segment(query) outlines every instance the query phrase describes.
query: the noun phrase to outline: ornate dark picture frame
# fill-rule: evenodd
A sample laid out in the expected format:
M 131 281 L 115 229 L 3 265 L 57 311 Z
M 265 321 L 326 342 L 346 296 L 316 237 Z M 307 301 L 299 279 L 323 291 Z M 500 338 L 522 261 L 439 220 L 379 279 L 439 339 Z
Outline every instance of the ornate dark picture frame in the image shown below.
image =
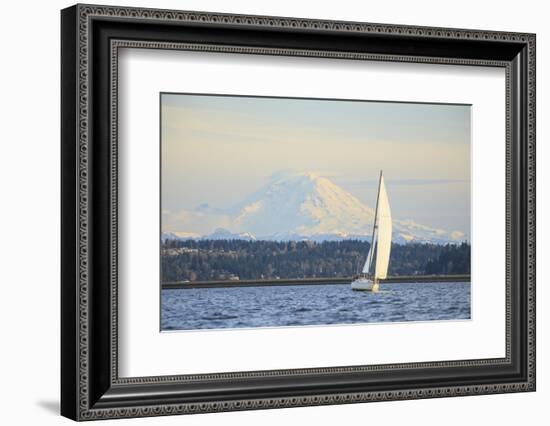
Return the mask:
M 531 34 L 255 16 L 81 5 L 77 5 L 61 11 L 62 97 L 62 178 L 61 389 L 61 414 L 75 420 L 83 420 L 255 409 L 529 391 L 535 391 L 535 34 Z M 117 53 L 121 47 L 210 51 L 380 61 L 415 62 L 502 67 L 506 72 L 506 354 L 505 358 L 421 363 L 353 366 L 329 366 L 325 368 L 172 376 L 124 378 L 118 377 L 117 338 Z

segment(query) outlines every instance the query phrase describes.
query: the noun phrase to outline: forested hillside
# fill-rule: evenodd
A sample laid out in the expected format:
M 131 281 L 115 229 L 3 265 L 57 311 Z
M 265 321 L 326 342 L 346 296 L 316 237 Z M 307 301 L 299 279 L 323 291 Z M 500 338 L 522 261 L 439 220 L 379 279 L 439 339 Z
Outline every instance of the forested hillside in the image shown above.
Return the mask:
M 165 240 L 161 246 L 161 270 L 163 282 L 183 281 L 235 280 L 332 277 L 351 276 L 357 273 L 365 260 L 370 243 L 356 240 L 315 242 L 311 241 L 291 241 L 287 242 L 231 240 Z M 466 243 L 458 245 L 443 245 L 419 243 L 393 244 L 390 258 L 389 275 L 470 274 L 470 245 Z

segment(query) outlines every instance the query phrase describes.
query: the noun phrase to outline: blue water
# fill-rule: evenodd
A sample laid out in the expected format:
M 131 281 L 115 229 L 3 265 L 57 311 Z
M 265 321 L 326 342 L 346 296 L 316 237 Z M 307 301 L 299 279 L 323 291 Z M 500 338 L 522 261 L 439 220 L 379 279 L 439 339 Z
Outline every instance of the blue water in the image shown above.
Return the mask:
M 161 330 L 179 330 L 266 327 L 342 324 L 356 324 L 363 323 L 470 319 L 470 282 L 466 283 L 414 283 L 382 284 L 381 289 L 378 293 L 352 291 L 349 284 L 308 285 L 256 287 L 247 287 L 161 290 Z

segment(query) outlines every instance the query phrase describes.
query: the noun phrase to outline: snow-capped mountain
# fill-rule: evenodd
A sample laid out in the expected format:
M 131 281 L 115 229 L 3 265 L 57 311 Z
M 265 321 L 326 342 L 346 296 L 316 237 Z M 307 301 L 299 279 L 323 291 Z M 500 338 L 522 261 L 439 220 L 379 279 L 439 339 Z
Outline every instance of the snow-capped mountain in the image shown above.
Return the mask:
M 277 179 L 262 188 L 242 203 L 234 218 L 234 226 L 238 229 L 247 231 L 257 236 L 274 236 L 281 238 L 285 236 L 296 235 L 306 237 L 325 234 L 330 235 L 366 234 L 370 232 L 374 217 L 374 209 L 363 205 L 360 201 L 326 178 L 310 173 L 298 173 Z
M 326 178 L 313 173 L 288 173 L 271 180 L 256 192 L 229 211 L 224 212 L 205 205 L 200 208 L 200 218 L 209 224 L 218 223 L 212 232 L 203 233 L 200 238 L 223 239 L 316 240 L 370 239 L 374 217 L 374 209 L 366 205 L 349 193 Z M 464 234 L 458 231 L 450 232 L 419 224 L 411 220 L 393 219 L 393 242 L 426 242 L 443 243 L 463 240 Z M 182 231 L 191 230 L 196 226 L 197 214 L 191 215 L 179 212 L 178 217 L 193 217 L 193 224 L 180 223 L 181 230 L 171 232 L 181 238 L 196 238 L 195 234 Z
M 201 235 L 196 233 L 179 231 L 174 231 L 176 232 L 162 232 L 161 235 L 161 239 L 164 240 L 168 239 L 171 240 L 181 240 L 198 239 L 202 237 Z
M 248 232 L 234 233 L 225 229 L 221 228 L 217 228 L 214 232 L 203 237 L 203 239 L 220 240 L 236 240 L 234 239 L 251 241 L 256 240 L 255 236 Z

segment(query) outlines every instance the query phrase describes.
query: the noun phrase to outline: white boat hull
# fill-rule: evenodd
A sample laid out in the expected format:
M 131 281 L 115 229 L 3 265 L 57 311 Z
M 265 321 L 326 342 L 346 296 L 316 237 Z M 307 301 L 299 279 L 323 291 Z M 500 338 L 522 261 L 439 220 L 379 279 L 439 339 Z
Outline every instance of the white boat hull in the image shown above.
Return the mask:
M 379 283 L 366 278 L 359 278 L 353 281 L 352 280 L 351 286 L 352 290 L 361 291 L 368 291 L 377 292 L 379 288 Z

